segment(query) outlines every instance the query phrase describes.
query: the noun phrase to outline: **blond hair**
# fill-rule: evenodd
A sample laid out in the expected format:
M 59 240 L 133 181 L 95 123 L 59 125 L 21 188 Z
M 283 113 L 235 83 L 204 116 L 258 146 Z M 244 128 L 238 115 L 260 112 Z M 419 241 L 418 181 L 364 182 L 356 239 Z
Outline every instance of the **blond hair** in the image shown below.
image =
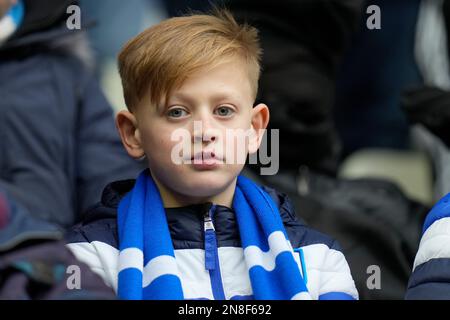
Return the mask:
M 128 42 L 121 51 L 118 58 L 120 75 L 122 80 L 126 105 L 130 111 L 148 94 L 150 103 L 159 104 L 163 98 L 167 98 L 171 91 L 180 86 L 191 75 L 202 68 L 216 66 L 230 59 L 239 58 L 247 65 L 250 83 L 255 97 L 257 92 L 260 69 L 261 49 L 259 44 L 258 33 L 256 29 L 246 24 L 240 25 L 227 10 L 216 10 L 213 15 L 201 14 L 192 14 L 187 16 L 171 18 L 147 29 Z

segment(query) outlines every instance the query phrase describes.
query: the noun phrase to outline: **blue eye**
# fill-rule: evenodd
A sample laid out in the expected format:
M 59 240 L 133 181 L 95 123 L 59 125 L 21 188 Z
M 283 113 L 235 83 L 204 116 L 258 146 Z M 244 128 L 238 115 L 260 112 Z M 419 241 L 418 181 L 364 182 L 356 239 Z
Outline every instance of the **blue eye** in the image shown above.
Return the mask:
M 225 106 L 220 106 L 220 107 L 216 109 L 216 114 L 218 114 L 220 116 L 225 116 L 223 117 L 230 116 L 233 112 L 234 114 L 234 110 L 232 108 Z
M 187 115 L 187 113 L 184 109 L 180 108 L 174 108 L 168 111 L 168 116 L 174 118 L 179 118 L 183 117 Z

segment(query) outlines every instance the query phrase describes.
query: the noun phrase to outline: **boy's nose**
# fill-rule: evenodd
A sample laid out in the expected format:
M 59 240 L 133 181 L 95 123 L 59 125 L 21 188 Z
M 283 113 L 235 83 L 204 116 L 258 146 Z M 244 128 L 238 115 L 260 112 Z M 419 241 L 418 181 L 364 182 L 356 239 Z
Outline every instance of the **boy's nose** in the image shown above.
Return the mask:
M 195 131 L 194 132 L 194 136 L 193 134 L 194 142 L 211 142 L 215 141 L 217 137 L 216 130 L 212 129 L 205 129 L 207 130 Z
M 216 140 L 218 136 L 217 131 L 211 124 L 210 122 L 204 121 L 195 121 L 194 124 L 194 129 L 193 133 L 194 142 L 211 142 Z

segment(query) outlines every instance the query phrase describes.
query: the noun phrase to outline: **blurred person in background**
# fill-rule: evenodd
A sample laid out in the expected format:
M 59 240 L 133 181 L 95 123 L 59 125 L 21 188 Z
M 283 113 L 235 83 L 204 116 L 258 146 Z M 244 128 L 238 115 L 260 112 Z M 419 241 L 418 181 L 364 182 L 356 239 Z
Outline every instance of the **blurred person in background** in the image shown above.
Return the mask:
M 130 0 L 126 1 L 116 0 L 103 0 L 99 1 L 85 0 L 80 0 L 80 6 L 84 19 L 95 21 L 95 26 L 87 30 L 87 34 L 93 54 L 95 62 L 95 73 L 97 74 L 104 92 L 108 100 L 116 111 L 120 110 L 125 107 L 120 77 L 117 68 L 117 56 L 120 50 L 129 39 L 135 36 L 149 26 L 159 22 L 167 16 L 160 0 Z
M 405 299 L 410 300 L 450 300 L 450 196 L 450 192 L 434 205 L 432 209 L 428 214 L 423 225 L 421 241 L 415 258 L 411 276 L 408 283 L 408 288 L 405 295 Z
M 414 133 L 420 146 L 426 151 L 433 163 L 433 173 L 434 177 L 433 194 L 434 200 L 440 199 L 428 214 L 423 225 L 420 244 L 416 254 L 405 298 L 410 299 L 450 299 L 450 245 L 450 139 L 450 57 L 449 53 L 450 41 L 450 0 L 422 0 L 417 31 L 416 57 L 425 83 L 405 91 L 403 95 L 403 107 L 413 128 Z
M 16 201 L 25 207 L 34 217 L 48 221 L 64 228 L 70 226 L 80 218 L 83 211 L 96 202 L 109 179 L 121 179 L 135 176 L 141 170 L 140 165 L 129 158 L 123 150 L 114 124 L 113 111 L 104 96 L 90 68 L 92 63 L 84 36 L 84 25 L 79 29 L 70 30 L 66 23 L 69 16 L 66 12 L 68 7 L 77 2 L 66 0 L 0 0 L 0 11 L 2 15 L 0 22 L 0 134 L 1 138 L 0 165 L 0 186 Z
M 82 300 L 114 299 L 115 295 L 111 288 L 105 285 L 101 278 L 89 269 L 87 265 L 77 260 L 71 252 L 65 246 L 63 230 L 54 224 L 32 216 L 29 210 L 17 203 L 0 186 L 0 300 Z

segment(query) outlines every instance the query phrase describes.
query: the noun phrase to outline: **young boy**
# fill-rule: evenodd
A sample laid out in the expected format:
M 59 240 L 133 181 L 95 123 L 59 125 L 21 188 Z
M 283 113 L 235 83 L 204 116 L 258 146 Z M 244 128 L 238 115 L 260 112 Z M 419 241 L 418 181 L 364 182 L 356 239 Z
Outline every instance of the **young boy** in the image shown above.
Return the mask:
M 69 246 L 77 257 L 101 275 L 122 299 L 357 299 L 358 295 L 346 261 L 336 242 L 298 222 L 289 200 L 272 189 L 260 187 L 239 174 L 245 165 L 238 158 L 257 151 L 269 119 L 269 108 L 263 104 L 254 105 L 260 69 L 259 62 L 261 53 L 256 30 L 246 25 L 240 26 L 227 11 L 214 15 L 195 15 L 169 19 L 144 31 L 125 46 L 119 56 L 119 66 L 128 110 L 117 114 L 116 123 L 124 145 L 130 156 L 137 159 L 145 157 L 149 167 L 135 180 L 116 182 L 106 187 L 101 203 L 88 212 L 85 221 L 74 229 L 69 238 Z M 240 132 L 250 132 L 243 148 L 235 147 Z M 181 136 L 184 149 L 179 151 Z

